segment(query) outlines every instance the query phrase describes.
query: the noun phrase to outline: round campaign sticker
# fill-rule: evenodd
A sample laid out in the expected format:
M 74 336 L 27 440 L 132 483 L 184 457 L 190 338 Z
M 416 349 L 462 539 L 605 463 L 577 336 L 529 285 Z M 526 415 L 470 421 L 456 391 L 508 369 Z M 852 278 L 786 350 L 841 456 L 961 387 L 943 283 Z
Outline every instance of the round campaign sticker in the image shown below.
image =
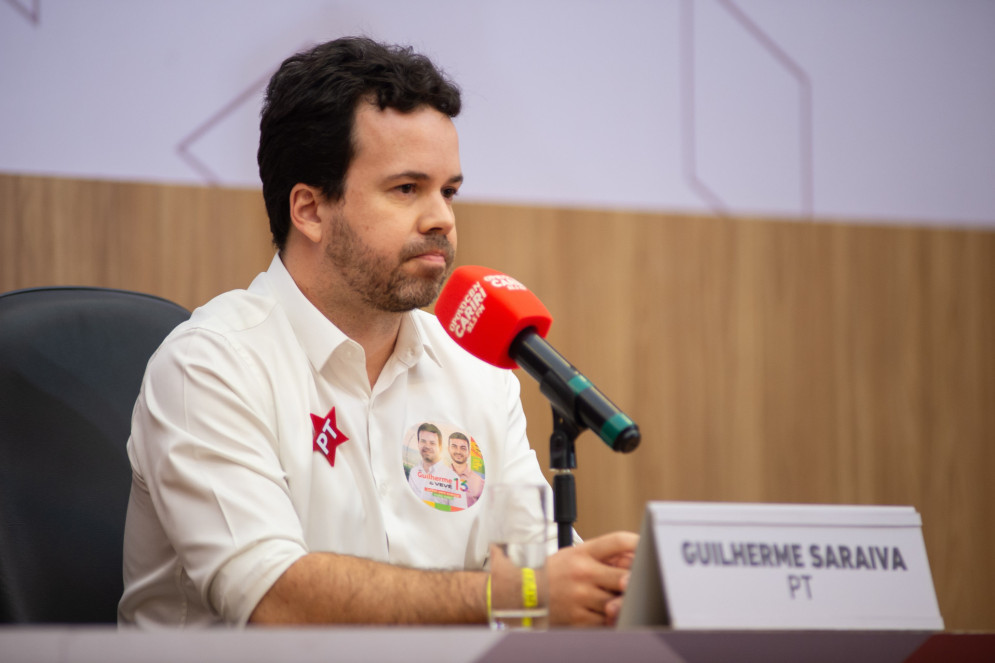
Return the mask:
M 470 434 L 450 424 L 438 422 L 424 422 L 410 428 L 406 433 L 402 445 L 403 466 L 410 487 L 420 501 L 428 506 L 443 511 L 459 511 L 472 507 L 479 499 L 483 491 L 485 480 L 484 460 L 479 446 Z

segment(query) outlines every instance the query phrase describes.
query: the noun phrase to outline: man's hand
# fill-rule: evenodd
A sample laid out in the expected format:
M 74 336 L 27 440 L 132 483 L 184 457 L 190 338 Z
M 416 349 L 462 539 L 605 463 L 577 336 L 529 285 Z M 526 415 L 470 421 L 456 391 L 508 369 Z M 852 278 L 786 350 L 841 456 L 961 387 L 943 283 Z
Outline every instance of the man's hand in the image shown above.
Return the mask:
M 561 549 L 548 560 L 548 568 L 550 592 L 550 621 L 552 625 L 614 625 L 621 607 L 622 596 L 629 578 L 629 571 L 639 536 L 630 532 L 615 532 L 592 539 L 574 547 Z

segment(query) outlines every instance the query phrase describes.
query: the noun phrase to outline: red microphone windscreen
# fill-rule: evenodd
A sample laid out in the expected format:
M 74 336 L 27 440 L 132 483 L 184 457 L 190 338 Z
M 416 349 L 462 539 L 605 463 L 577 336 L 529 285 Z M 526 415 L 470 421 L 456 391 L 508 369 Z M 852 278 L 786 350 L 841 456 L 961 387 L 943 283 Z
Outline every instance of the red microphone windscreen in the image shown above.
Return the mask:
M 460 346 L 478 358 L 501 368 L 517 368 L 517 364 L 508 354 L 511 343 L 523 329 L 533 327 L 541 337 L 545 337 L 552 322 L 550 313 L 534 294 L 518 281 L 495 270 L 479 266 L 463 266 L 454 270 L 436 302 L 435 312 L 446 331 Z

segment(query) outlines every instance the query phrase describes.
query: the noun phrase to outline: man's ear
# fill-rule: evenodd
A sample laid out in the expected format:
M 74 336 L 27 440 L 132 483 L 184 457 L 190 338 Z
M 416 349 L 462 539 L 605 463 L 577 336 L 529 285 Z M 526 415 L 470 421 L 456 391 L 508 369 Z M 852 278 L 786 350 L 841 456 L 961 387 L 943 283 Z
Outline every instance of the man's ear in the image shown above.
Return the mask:
M 323 229 L 322 218 L 323 214 L 322 209 L 327 210 L 327 205 L 321 204 L 326 200 L 318 188 L 298 182 L 291 190 L 289 199 L 291 223 L 296 230 L 313 243 L 319 243 L 322 237 Z

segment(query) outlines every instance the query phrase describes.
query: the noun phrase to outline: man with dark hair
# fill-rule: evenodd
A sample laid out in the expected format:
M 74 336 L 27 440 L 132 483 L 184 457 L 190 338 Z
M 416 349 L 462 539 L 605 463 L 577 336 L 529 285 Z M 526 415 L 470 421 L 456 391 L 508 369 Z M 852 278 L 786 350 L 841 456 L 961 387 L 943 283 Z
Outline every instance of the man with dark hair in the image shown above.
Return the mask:
M 350 37 L 323 44 L 287 59 L 271 80 L 263 109 L 258 160 L 277 255 L 247 289 L 223 294 L 197 310 L 167 338 L 150 362 L 134 412 L 128 450 L 134 477 L 125 533 L 125 591 L 118 610 L 121 624 L 194 625 L 264 623 L 484 623 L 487 543 L 480 521 L 487 513 L 486 487 L 478 503 L 459 513 L 441 511 L 415 496 L 404 475 L 406 443 L 418 422 L 431 421 L 472 434 L 492 482 L 533 484 L 544 480 L 528 441 L 515 376 L 477 361 L 451 341 L 433 316 L 418 309 L 435 299 L 454 261 L 456 233 L 452 202 L 463 180 L 453 117 L 460 111 L 459 91 L 425 57 L 366 39 Z M 617 613 L 636 536 L 617 532 L 555 553 L 548 560 L 553 624 L 610 624 Z
M 448 439 L 448 452 L 452 462 L 450 469 L 457 475 L 461 492 L 465 494 L 468 507 L 476 503 L 483 492 L 484 480 L 471 466 L 471 444 L 466 435 L 458 431 L 451 434 Z
M 337 200 L 343 195 L 346 172 L 355 154 L 354 132 L 355 110 L 360 98 L 370 102 L 382 111 L 389 108 L 406 114 L 422 106 L 433 108 L 449 118 L 457 116 L 461 109 L 460 91 L 427 58 L 407 48 L 387 46 L 362 38 L 345 38 L 321 45 L 288 58 L 268 84 L 261 122 L 258 161 L 274 244 L 283 250 L 291 223 L 287 202 L 293 187 L 302 182 L 319 189 L 328 199 Z

